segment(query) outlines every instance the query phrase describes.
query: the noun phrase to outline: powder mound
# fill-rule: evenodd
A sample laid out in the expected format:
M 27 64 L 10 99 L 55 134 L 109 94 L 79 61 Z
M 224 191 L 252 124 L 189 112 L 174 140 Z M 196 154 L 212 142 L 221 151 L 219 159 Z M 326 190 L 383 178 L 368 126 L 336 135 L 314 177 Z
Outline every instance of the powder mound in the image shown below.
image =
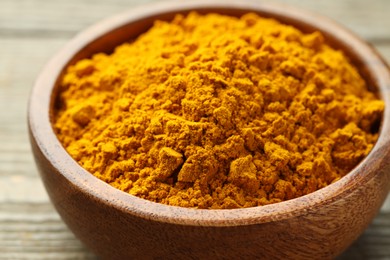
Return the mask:
M 121 190 L 148 200 L 166 204 L 187 207 L 219 209 L 259 206 L 291 199 L 316 191 L 338 180 L 350 171 L 370 152 L 378 137 L 377 128 L 385 105 L 369 91 L 364 80 L 342 52 L 329 47 L 320 32 L 305 34 L 293 27 L 250 13 L 238 18 L 214 14 L 203 15 L 191 13 L 186 16 L 178 15 L 170 22 L 158 21 L 146 32 L 133 41 L 119 46 L 110 55 L 101 53 L 70 66 L 62 80 L 58 108 L 55 112 L 53 125 L 58 137 L 68 152 L 83 167 L 102 180 Z

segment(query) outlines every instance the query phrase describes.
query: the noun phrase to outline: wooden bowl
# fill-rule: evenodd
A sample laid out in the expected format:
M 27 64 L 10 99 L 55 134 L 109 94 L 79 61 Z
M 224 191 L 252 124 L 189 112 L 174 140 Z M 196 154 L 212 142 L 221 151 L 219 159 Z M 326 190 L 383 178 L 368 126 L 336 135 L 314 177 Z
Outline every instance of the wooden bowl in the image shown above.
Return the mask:
M 390 98 L 389 94 L 390 82 L 389 69 L 381 57 L 366 43 L 332 21 L 314 14 L 301 11 L 282 5 L 241 1 L 211 2 L 207 1 L 158 2 L 152 5 L 137 8 L 102 22 L 81 33 L 61 50 L 48 64 L 38 78 L 31 94 L 28 117 L 31 145 L 43 181 L 53 203 L 64 221 L 80 240 L 97 254 L 106 259 L 130 259 L 174 258 L 181 259 L 215 258 L 316 259 L 329 259 L 341 253 L 360 235 L 377 213 L 390 188 Z M 291 24 L 305 32 L 320 30 L 326 37 L 328 44 L 343 50 L 358 68 L 372 90 L 377 92 L 386 105 L 381 124 L 379 139 L 370 154 L 347 175 L 335 183 L 308 195 L 280 203 L 265 206 L 241 209 L 219 210 L 192 209 L 163 205 L 138 198 L 116 189 L 98 179 L 78 165 L 63 148 L 52 129 L 52 113 L 58 90 L 58 83 L 66 66 L 97 52 L 110 52 L 116 46 L 135 37 L 149 28 L 155 19 L 169 20 L 177 13 L 186 13 L 191 10 L 196 10 L 201 13 L 214 12 L 238 16 L 250 11 L 266 17 L 273 17 L 284 23 Z

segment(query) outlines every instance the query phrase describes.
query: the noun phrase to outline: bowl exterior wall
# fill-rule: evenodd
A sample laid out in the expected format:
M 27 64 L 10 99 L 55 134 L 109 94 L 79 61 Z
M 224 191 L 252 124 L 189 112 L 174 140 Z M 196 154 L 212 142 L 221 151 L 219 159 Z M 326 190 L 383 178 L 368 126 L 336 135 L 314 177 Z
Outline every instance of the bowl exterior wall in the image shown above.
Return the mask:
M 297 199 L 285 213 L 274 206 L 275 212 L 267 213 L 267 218 L 255 218 L 245 223 L 247 216 L 243 214 L 245 221 L 232 222 L 219 219 L 218 225 L 208 225 L 201 219 L 194 221 L 189 212 L 186 223 L 178 221 L 157 221 L 156 216 L 160 214 L 152 207 L 147 217 L 141 217 L 125 207 L 121 208 L 116 196 L 97 196 L 102 189 L 109 190 L 108 194 L 117 194 L 105 183 L 91 184 L 85 180 L 84 172 L 66 153 L 57 140 L 52 130 L 48 114 L 52 106 L 49 95 L 56 96 L 51 91 L 56 90 L 55 83 L 60 71 L 67 65 L 101 51 L 111 51 L 113 47 L 133 36 L 137 35 L 149 28 L 158 14 L 156 8 L 153 15 L 147 15 L 149 8 L 139 14 L 134 11 L 131 16 L 123 16 L 123 26 L 111 28 L 111 24 L 92 28 L 89 34 L 83 34 L 55 59 L 39 79 L 31 98 L 31 104 L 29 117 L 30 139 L 36 161 L 45 186 L 54 205 L 64 221 L 83 243 L 104 259 L 166 259 L 206 259 L 210 258 L 225 259 L 329 259 L 338 255 L 352 243 L 363 231 L 374 217 L 387 195 L 390 187 L 390 131 L 389 118 L 383 118 L 381 138 L 367 160 L 357 167 L 355 172 L 341 179 L 342 185 L 336 183 L 317 192 Z M 306 31 L 311 31 L 318 26 L 325 30 L 325 34 L 333 45 L 346 51 L 362 73 L 367 77 L 368 85 L 377 86 L 382 99 L 386 101 L 386 106 L 390 105 L 390 82 L 387 68 L 374 57 L 371 61 L 372 50 L 363 46 L 355 38 L 314 15 L 303 15 L 299 12 L 280 7 L 274 9 L 262 4 L 255 4 L 251 7 L 244 1 L 235 1 L 229 8 L 215 8 L 211 10 L 232 15 L 240 15 L 252 8 L 267 16 L 274 16 L 287 23 L 291 23 Z M 177 4 L 171 6 L 163 18 L 169 20 L 181 7 Z M 186 7 L 186 13 L 191 8 L 196 7 L 199 3 Z M 202 7 L 200 11 L 208 13 L 209 9 Z M 386 107 L 385 115 L 390 115 L 389 108 Z M 134 199 L 124 199 L 130 203 Z M 73 173 L 68 169 L 77 169 Z M 313 204 L 313 196 L 317 200 Z M 263 209 L 259 207 L 257 213 Z
M 36 161 L 45 186 L 56 209 L 69 227 L 83 243 L 97 254 L 105 259 L 153 259 L 157 258 L 166 259 L 221 258 L 232 259 L 236 258 L 287 259 L 329 259 L 338 255 L 352 243 L 363 231 L 374 217 L 387 195 L 389 189 L 390 171 L 389 167 L 383 167 L 378 174 L 346 196 L 332 202 L 319 208 L 308 209 L 300 215 L 272 222 L 263 223 L 240 226 L 193 226 L 159 222 L 133 215 L 126 211 L 112 207 L 108 202 L 102 201 L 87 194 L 67 180 L 45 157 L 35 142 L 32 142 L 33 149 Z

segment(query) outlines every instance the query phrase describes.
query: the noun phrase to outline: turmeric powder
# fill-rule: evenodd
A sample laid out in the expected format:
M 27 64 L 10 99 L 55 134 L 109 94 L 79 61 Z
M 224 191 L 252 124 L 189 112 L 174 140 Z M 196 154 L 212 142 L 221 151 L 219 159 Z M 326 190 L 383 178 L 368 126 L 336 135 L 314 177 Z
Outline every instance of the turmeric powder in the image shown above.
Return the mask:
M 318 190 L 338 180 L 350 171 L 369 153 L 378 137 L 378 126 L 385 104 L 368 91 L 364 80 L 342 51 L 333 49 L 325 43 L 325 37 L 319 32 L 305 34 L 293 27 L 250 13 L 238 18 L 215 14 L 202 15 L 192 12 L 186 16 L 178 15 L 170 22 L 156 21 L 153 27 L 132 42 L 118 46 L 112 54 L 99 53 L 68 68 L 61 82 L 58 107 L 54 113 L 54 129 L 66 150 L 79 164 L 100 179 L 125 192 L 149 200 L 170 205 L 199 208 L 222 209 L 259 206 L 289 200 Z

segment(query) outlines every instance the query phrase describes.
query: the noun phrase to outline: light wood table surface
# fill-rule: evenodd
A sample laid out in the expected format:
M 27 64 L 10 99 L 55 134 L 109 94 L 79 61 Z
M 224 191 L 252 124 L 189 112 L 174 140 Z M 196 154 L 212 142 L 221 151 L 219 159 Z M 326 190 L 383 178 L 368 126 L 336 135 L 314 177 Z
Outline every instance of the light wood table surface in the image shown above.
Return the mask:
M 27 132 L 26 117 L 28 96 L 35 79 L 45 63 L 62 46 L 78 32 L 101 19 L 137 5 L 154 1 L 130 0 L 0 0 L 0 259 L 98 259 L 79 242 L 63 223 L 51 204 L 41 182 L 31 154 Z M 349 28 L 375 46 L 388 62 L 390 62 L 390 0 L 316 0 L 279 0 L 279 2 L 297 6 L 328 16 Z M 389 198 L 371 225 L 364 233 L 339 259 L 390 259 L 390 200 Z

